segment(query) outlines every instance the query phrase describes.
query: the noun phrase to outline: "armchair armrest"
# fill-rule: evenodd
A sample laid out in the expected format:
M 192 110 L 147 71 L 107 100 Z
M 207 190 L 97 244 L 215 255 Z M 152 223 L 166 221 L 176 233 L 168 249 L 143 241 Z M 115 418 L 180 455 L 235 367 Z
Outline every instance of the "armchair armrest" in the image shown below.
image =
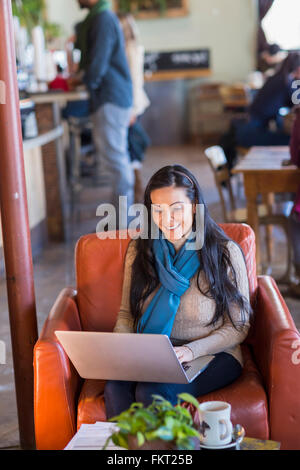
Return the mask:
M 300 419 L 300 335 L 289 312 L 287 305 L 282 297 L 274 280 L 268 276 L 258 276 L 257 304 L 255 310 L 255 326 L 251 343 L 255 359 L 263 378 L 268 397 L 270 429 L 270 438 L 281 443 L 281 449 L 300 449 L 300 437 L 299 433 Z
M 36 444 L 37 448 L 42 450 L 63 449 L 76 432 L 77 399 L 81 383 L 81 379 L 65 353 L 54 332 L 58 330 L 64 330 L 81 331 L 81 327 L 78 309 L 76 302 L 76 291 L 71 288 L 65 288 L 60 293 L 45 323 L 39 339 L 34 348 L 34 409 Z

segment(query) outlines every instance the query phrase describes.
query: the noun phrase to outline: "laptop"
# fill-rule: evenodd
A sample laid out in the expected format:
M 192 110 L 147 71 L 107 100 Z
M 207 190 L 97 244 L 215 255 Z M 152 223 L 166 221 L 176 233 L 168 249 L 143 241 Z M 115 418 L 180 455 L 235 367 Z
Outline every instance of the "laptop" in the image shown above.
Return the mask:
M 101 332 L 65 331 L 54 331 L 57 337 L 81 378 L 88 379 L 119 380 L 143 382 L 178 383 L 189 383 L 204 371 L 214 357 L 213 355 L 200 357 L 188 362 L 180 363 L 168 335 L 152 334 Z

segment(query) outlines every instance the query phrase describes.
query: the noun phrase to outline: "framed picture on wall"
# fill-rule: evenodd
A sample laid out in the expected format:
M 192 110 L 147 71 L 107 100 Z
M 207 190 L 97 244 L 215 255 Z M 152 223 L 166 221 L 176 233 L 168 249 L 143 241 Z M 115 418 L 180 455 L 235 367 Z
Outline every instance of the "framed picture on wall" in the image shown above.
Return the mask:
M 137 19 L 147 19 L 163 17 L 167 17 L 171 18 L 180 17 L 188 15 L 189 11 L 188 6 L 189 0 L 113 0 L 114 8 L 115 11 L 129 12 L 133 14 Z

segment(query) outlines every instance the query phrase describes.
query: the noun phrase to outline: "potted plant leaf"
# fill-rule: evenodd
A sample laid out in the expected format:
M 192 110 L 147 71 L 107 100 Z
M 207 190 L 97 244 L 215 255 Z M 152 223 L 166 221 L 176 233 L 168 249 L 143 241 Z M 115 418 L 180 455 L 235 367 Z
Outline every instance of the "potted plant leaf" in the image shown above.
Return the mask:
M 187 393 L 182 393 L 177 396 L 178 400 L 176 405 L 174 406 L 160 395 L 152 395 L 153 401 L 148 407 L 144 407 L 143 403 L 137 402 L 132 403 L 129 409 L 116 416 L 107 421 L 116 423 L 118 431 L 109 436 L 102 449 L 105 450 L 110 440 L 116 445 L 131 450 L 192 450 L 199 449 L 200 445 L 200 434 L 196 428 L 192 416 L 187 408 L 181 406 L 180 401 L 182 400 L 194 406 L 198 409 L 199 405 L 198 401 L 191 395 Z

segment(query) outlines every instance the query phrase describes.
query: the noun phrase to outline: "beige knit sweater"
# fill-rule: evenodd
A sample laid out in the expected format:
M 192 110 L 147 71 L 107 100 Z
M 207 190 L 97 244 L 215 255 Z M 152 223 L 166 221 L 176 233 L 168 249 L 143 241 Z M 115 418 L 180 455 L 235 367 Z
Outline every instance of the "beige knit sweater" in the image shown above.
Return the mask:
M 204 296 L 197 287 L 197 273 L 191 280 L 191 284 L 187 291 L 182 295 L 179 307 L 174 322 L 170 338 L 173 346 L 185 345 L 189 347 L 193 354 L 194 359 L 200 356 L 226 352 L 231 354 L 243 365 L 240 345 L 246 337 L 249 329 L 249 317 L 243 329 L 236 330 L 228 318 L 222 326 L 222 319 L 214 326 L 206 326 L 213 318 L 215 307 L 215 301 Z M 136 253 L 136 241 L 132 240 L 129 244 L 126 255 L 123 286 L 121 304 L 116 323 L 113 331 L 120 333 L 133 333 L 133 318 L 130 311 L 130 293 L 132 266 Z M 228 244 L 232 263 L 236 271 L 239 291 L 249 300 L 249 286 L 245 262 L 239 246 L 230 240 Z M 231 314 L 235 322 L 239 322 L 241 318 L 239 309 L 234 304 L 231 309 Z M 208 285 L 203 272 L 200 272 L 200 284 L 203 291 Z M 160 285 L 147 298 L 143 306 L 143 313 L 158 289 Z

